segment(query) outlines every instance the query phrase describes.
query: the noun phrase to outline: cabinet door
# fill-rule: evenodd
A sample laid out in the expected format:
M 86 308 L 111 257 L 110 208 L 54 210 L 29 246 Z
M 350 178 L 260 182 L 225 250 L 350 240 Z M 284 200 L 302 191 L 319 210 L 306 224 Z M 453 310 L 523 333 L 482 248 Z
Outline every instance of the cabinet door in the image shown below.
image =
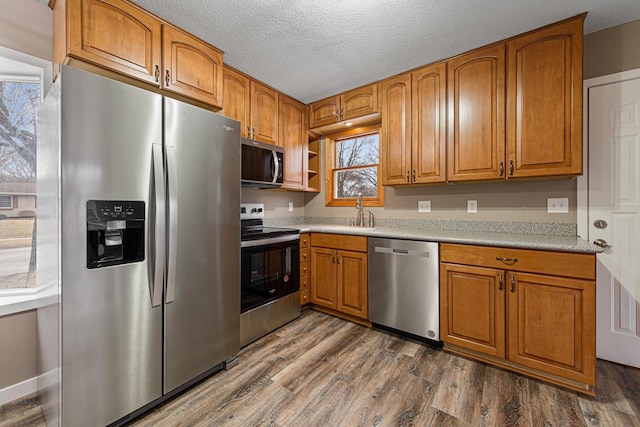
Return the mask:
M 334 96 L 310 104 L 310 110 L 309 127 L 314 128 L 334 123 L 340 120 L 339 111 L 340 113 L 340 96 Z
M 277 145 L 278 131 L 278 94 L 277 92 L 254 81 L 251 81 L 251 118 L 252 138 L 259 141 Z
M 442 263 L 440 274 L 440 290 L 441 300 L 440 317 L 441 339 L 448 343 L 500 358 L 505 358 L 505 272 L 501 270 Z
M 284 149 L 284 179 L 283 188 L 287 189 L 304 190 L 305 186 L 306 164 L 305 160 L 307 155 L 306 109 L 304 105 L 288 97 L 280 95 L 279 100 L 279 135 L 278 142 Z
M 447 63 L 448 105 L 448 167 L 447 174 L 450 181 L 497 179 L 505 175 L 505 44 L 499 44 L 477 50 L 465 55 L 460 56 Z
M 412 167 L 411 176 L 412 183 L 433 183 L 446 181 L 446 63 L 440 63 L 423 68 L 412 73 L 412 112 L 411 163 Z
M 347 120 L 371 114 L 378 113 L 378 88 L 377 84 L 373 84 L 351 90 L 340 95 L 340 120 Z
M 321 306 L 334 309 L 336 308 L 336 278 L 335 263 L 336 251 L 332 249 L 320 248 L 311 247 L 311 299 L 312 303 Z
M 160 85 L 161 45 L 161 21 L 130 3 L 120 0 L 67 0 L 66 6 L 68 17 L 68 51 L 63 53 L 64 45 L 58 42 L 54 45 L 56 61 L 62 62 L 64 56 L 69 55 L 158 86 Z
M 595 282 L 591 281 L 569 279 L 549 276 L 509 272 L 508 336 L 509 340 L 508 359 L 514 362 L 583 383 L 595 385 Z
M 163 40 L 163 75 L 162 80 L 164 89 L 177 93 L 218 108 L 222 108 L 223 76 L 223 66 L 222 53 L 211 46 L 168 24 L 164 24 L 162 28 Z
M 407 73 L 398 77 L 382 82 L 382 98 L 381 155 L 382 185 L 410 184 L 411 152 L 411 74 Z
M 574 20 L 513 39 L 508 44 L 508 90 L 509 94 L 508 113 L 508 149 L 509 177 L 554 176 L 582 174 L 582 67 L 583 17 Z
M 363 253 L 347 251 L 338 251 L 336 260 L 337 270 L 337 309 L 342 312 L 348 314 L 364 319 L 368 319 L 368 288 L 367 265 L 367 254 Z
M 249 78 L 224 66 L 223 85 L 223 108 L 221 112 L 224 116 L 238 120 L 241 125 L 241 137 L 249 137 L 250 121 L 250 80 Z

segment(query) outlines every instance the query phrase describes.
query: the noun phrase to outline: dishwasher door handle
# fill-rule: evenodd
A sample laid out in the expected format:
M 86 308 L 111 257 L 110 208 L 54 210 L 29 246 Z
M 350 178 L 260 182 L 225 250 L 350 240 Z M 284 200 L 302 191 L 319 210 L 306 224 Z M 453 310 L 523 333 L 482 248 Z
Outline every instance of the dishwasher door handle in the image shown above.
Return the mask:
M 375 246 L 375 252 L 378 253 L 397 255 L 411 256 L 429 258 L 430 256 L 430 252 L 411 250 L 394 248 Z

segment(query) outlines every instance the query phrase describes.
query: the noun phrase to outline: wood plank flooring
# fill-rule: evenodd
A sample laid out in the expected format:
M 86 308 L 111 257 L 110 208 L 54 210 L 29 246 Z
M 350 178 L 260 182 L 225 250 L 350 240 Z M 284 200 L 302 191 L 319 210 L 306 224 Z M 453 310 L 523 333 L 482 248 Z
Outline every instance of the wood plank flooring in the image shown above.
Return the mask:
M 274 427 L 305 426 L 500 426 L 640 426 L 640 370 L 599 360 L 597 364 L 597 396 L 593 398 L 451 354 L 390 334 L 361 326 L 314 311 L 305 311 L 300 318 L 241 350 L 239 354 L 240 364 L 228 371 L 221 372 L 134 422 L 134 427 L 161 426 L 270 426 Z M 32 399 L 0 408 L 0 426 L 44 426 Z

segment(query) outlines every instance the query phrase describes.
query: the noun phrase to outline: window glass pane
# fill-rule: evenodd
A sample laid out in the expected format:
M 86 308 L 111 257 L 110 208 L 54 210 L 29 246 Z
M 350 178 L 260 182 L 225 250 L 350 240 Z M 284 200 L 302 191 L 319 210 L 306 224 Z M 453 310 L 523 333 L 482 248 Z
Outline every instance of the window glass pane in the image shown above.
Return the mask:
M 358 166 L 378 164 L 379 154 L 379 149 L 378 134 L 365 135 L 353 138 L 337 141 L 336 146 L 336 162 L 337 168 L 345 168 Z
M 35 286 L 35 239 L 34 232 L 36 205 L 35 187 L 36 183 L 36 146 L 35 127 L 36 111 L 40 103 L 40 82 L 38 77 L 27 82 L 14 78 L 5 78 L 0 74 L 0 195 L 0 234 L 0 290 L 30 287 Z
M 0 195 L 0 209 L 11 209 L 12 207 L 12 196 L 10 195 Z
M 355 198 L 360 191 L 364 197 L 377 197 L 377 167 L 368 167 L 370 168 L 353 169 L 349 170 L 335 171 L 334 179 L 335 185 L 335 193 L 336 198 Z

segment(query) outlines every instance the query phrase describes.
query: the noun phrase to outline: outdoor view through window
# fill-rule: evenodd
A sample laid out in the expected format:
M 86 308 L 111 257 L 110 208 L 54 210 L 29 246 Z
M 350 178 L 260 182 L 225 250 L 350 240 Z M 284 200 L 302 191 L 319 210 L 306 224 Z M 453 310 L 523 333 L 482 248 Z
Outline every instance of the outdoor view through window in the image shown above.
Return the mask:
M 365 198 L 377 198 L 378 180 L 379 146 L 379 134 L 375 132 L 345 139 L 336 140 L 334 180 L 336 198 L 355 198 L 360 191 Z
M 36 112 L 41 100 L 41 78 L 37 75 L 30 75 L 28 69 L 33 67 L 0 57 L 0 295 L 35 286 L 35 226 L 36 204 L 36 139 L 35 132 Z

